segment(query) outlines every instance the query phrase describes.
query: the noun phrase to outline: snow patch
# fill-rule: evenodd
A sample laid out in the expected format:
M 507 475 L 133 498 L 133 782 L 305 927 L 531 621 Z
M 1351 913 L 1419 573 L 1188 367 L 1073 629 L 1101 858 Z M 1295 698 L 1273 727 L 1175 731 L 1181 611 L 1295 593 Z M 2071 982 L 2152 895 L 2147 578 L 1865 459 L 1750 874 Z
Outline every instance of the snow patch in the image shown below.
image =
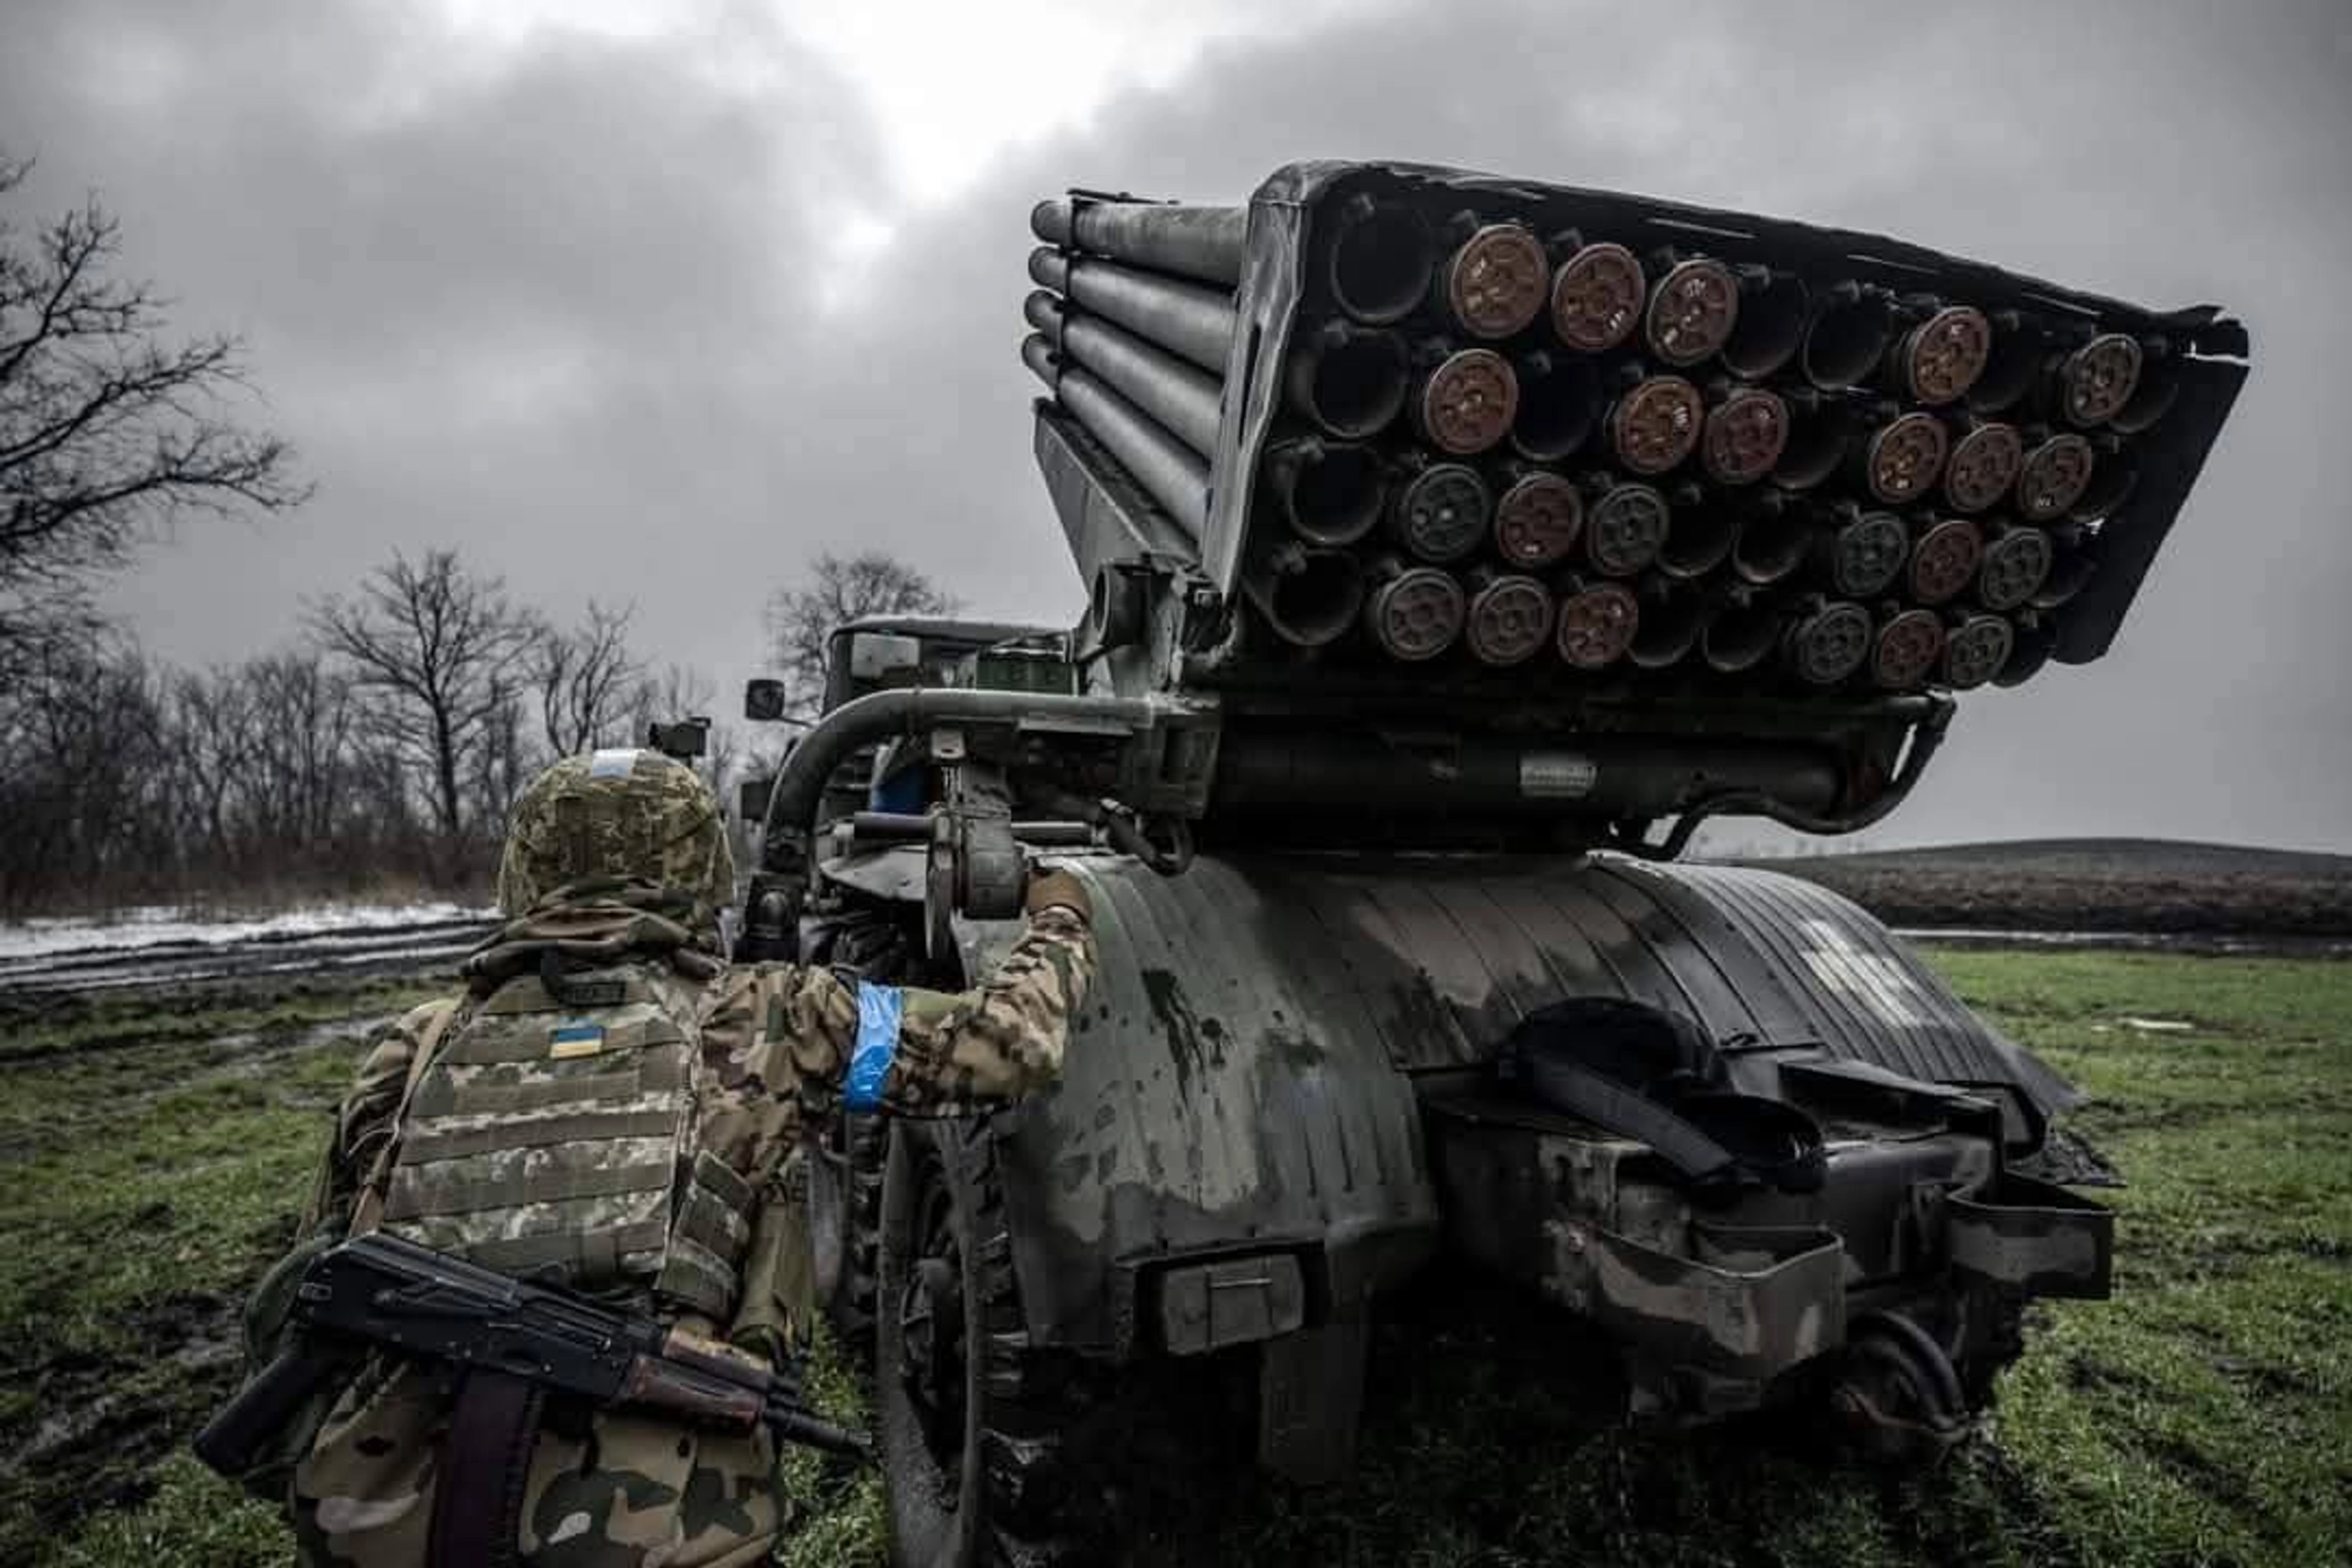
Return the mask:
M 140 907 L 100 918 L 56 918 L 0 924 L 0 959 L 39 958 L 82 952 L 121 952 L 165 948 L 201 949 L 265 942 L 284 942 L 363 931 L 382 931 L 484 921 L 494 918 L 494 908 L 438 902 L 410 905 L 344 905 L 313 907 L 257 919 L 202 919 L 178 907 Z

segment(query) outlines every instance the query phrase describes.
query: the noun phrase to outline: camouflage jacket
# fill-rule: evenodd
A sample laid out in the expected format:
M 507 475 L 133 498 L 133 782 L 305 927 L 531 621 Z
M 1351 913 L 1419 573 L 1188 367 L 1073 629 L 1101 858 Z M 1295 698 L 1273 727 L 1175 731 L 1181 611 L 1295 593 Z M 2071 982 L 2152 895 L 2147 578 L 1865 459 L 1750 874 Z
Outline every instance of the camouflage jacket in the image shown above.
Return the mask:
M 551 947 L 582 959 L 652 954 L 695 984 L 711 1087 L 698 1111 L 704 1148 L 723 1157 L 762 1198 L 741 1301 L 730 1324 L 691 1324 L 771 1356 L 788 1339 L 802 1303 L 784 1282 L 792 1236 L 788 1203 L 775 1202 L 802 1119 L 827 1111 L 841 1100 L 905 1114 L 950 1115 L 1005 1103 L 1058 1077 L 1069 1020 L 1087 989 L 1095 956 L 1086 920 L 1066 908 L 1043 909 L 995 974 L 961 994 L 856 985 L 826 971 L 776 964 L 729 967 L 667 918 L 618 902 L 593 898 L 545 907 L 503 929 L 469 961 L 467 1004 Z M 769 1440 L 691 1432 L 621 1412 L 603 1412 L 587 1433 L 543 1432 L 525 1488 L 521 1550 L 536 1568 L 730 1564 L 763 1562 L 778 1528 Z M 446 1382 L 431 1368 L 378 1366 L 344 1395 L 294 1475 L 291 1504 L 304 1562 L 354 1568 L 412 1568 L 422 1562 L 434 1491 L 431 1467 L 447 1411 Z M 448 1002 L 414 1010 L 377 1036 L 338 1114 L 304 1235 L 346 1229 L 361 1195 L 390 1161 L 401 1104 L 422 1040 L 447 1034 L 434 1025 Z

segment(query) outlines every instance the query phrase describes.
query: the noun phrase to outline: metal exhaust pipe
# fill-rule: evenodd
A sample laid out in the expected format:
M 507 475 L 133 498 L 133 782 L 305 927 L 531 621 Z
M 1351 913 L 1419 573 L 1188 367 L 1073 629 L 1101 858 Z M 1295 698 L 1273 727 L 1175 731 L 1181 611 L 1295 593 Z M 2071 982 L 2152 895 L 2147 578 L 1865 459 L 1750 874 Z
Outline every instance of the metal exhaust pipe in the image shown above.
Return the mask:
M 1683 660 L 1699 646 L 1713 608 L 1706 597 L 1693 590 L 1665 583 L 1654 583 L 1643 593 L 1639 624 L 1626 655 L 1634 667 L 1648 670 L 1665 669 Z
M 1334 641 L 1357 622 L 1364 599 L 1364 576 L 1352 558 L 1341 551 L 1310 548 L 1287 541 L 1269 551 L 1245 578 L 1244 588 L 1272 631 L 1284 641 L 1300 648 L 1317 648 Z
M 1652 486 L 1632 481 L 1613 483 L 1602 479 L 1594 482 L 1598 496 L 1589 496 L 1585 530 L 1585 554 L 1592 568 L 1606 577 L 1631 577 L 1655 561 L 1671 529 L 1674 516 L 1666 497 Z
M 1732 553 L 1740 528 L 1739 511 L 1721 499 L 1706 500 L 1692 487 L 1686 487 L 1673 498 L 1671 525 L 1657 556 L 1657 566 L 1667 577 L 1686 581 L 1700 579 L 1722 564 Z
M 1875 640 L 1875 627 L 1869 613 L 1857 604 L 1815 598 L 1799 607 L 1787 633 L 1783 657 L 1792 674 L 1807 684 L 1825 687 L 1840 684 L 1854 675 L 1870 658 Z
M 2096 466 L 2095 451 L 2087 438 L 2073 432 L 2050 434 L 2030 446 L 2021 461 L 2016 490 L 2018 512 L 2027 522 L 2048 523 L 2071 513 L 2090 487 Z
M 1701 444 L 1702 465 L 1711 478 L 1726 486 L 1750 485 L 1770 475 L 1781 461 L 1791 432 L 1791 419 L 1787 404 L 1773 391 L 1736 386 L 1718 389 L 1718 400 L 1705 417 Z
M 1554 632 L 1555 604 L 1550 591 L 1534 577 L 1480 566 L 1469 574 L 1470 595 L 1464 641 L 1475 658 L 1488 667 L 1503 668 L 1523 663 L 1546 645 Z
M 1891 355 L 1894 381 L 1914 400 L 1932 407 L 1954 403 L 1963 398 L 1981 378 L 1992 355 L 1993 325 L 1984 312 L 1966 305 L 1943 305 L 1903 333 Z
M 1549 261 L 1541 240 L 1516 222 L 1478 223 L 1475 216 L 1464 211 L 1453 224 L 1455 233 L 1467 233 L 1439 270 L 1438 289 L 1447 314 L 1464 332 L 1476 338 L 1493 342 L 1514 336 L 1532 323 L 1545 307 L 1550 279 Z
M 2067 531 L 2071 536 L 2053 538 L 2055 549 L 2052 564 L 2041 585 L 2028 601 L 2035 611 L 2052 612 L 2075 599 L 2095 576 L 2098 562 L 2098 538 L 2078 529 Z
M 1307 436 L 1279 443 L 1268 451 L 1267 473 L 1293 532 L 1312 544 L 1336 547 L 1356 543 L 1378 525 L 1387 502 L 1387 481 L 1385 465 L 1371 448 L 1356 444 Z
M 1453 645 L 1463 631 L 1467 602 L 1463 587 L 1452 575 L 1437 569 L 1412 565 L 1393 555 L 1375 558 L 1364 575 L 1370 589 L 1364 602 L 1363 623 L 1375 644 L 1391 658 L 1404 663 L 1419 663 L 1437 657 Z
M 1396 492 L 1389 517 L 1390 532 L 1411 556 L 1437 565 L 1459 561 L 1476 553 L 1487 535 L 1493 512 L 1493 497 L 1483 477 L 1474 468 L 1456 463 L 1433 463 L 1420 469 Z
M 1139 266 L 1232 288 L 1239 282 L 1245 251 L 1248 209 L 1238 207 L 1195 207 L 1124 199 L 1101 200 L 1078 197 L 1043 201 L 1032 209 L 1031 225 L 1035 237 L 1051 244 L 1090 252 Z
M 1962 519 L 1933 520 L 1922 518 L 1913 524 L 1914 540 L 1906 580 L 1912 596 L 1922 605 L 1942 604 L 1959 596 L 1975 580 L 1984 555 L 1984 536 L 1975 523 Z
M 1781 370 L 1800 350 L 1811 308 L 1811 295 L 1803 281 L 1792 274 L 1748 265 L 1739 270 L 1741 295 L 1736 327 L 1721 355 L 1725 367 L 1743 378 L 1758 381 Z
M 1208 467 L 1201 457 L 1083 367 L 1057 357 L 1043 334 L 1033 333 L 1023 343 L 1023 360 L 1077 421 L 1119 460 L 1178 527 L 1197 540 L 1206 523 Z
M 1082 366 L 1206 459 L 1214 453 L 1217 441 L 1221 398 L 1221 384 L 1208 374 L 1123 329 L 1069 309 L 1061 297 L 1042 289 L 1031 292 L 1024 304 L 1024 316 L 1062 360 Z
M 1820 570 L 1839 595 L 1853 599 L 1871 600 L 1887 592 L 1900 576 L 1910 553 L 1910 533 L 1900 516 L 1882 512 L 1865 513 L 1849 503 L 1831 512 L 1834 526 L 1819 544 Z
M 1935 490 L 1941 478 L 1950 450 L 1950 436 L 1943 424 L 1932 414 L 1916 412 L 1895 414 L 1878 426 L 1860 444 L 1861 479 L 1871 496 L 1887 505 L 1905 505 L 1919 500 Z M 1893 405 L 1883 405 L 1881 418 L 1894 412 Z
M 2108 518 L 2122 506 L 2137 485 L 2140 470 L 2137 461 L 2114 436 L 2103 436 L 2094 443 L 2096 457 L 2092 478 L 2068 513 L 2080 522 Z
M 1874 639 L 1870 663 L 1872 682 L 1882 689 L 1899 692 L 1917 689 L 1927 683 L 1945 649 L 1946 636 L 1943 623 L 1932 610 L 1915 608 L 1894 610 L 1883 618 Z
M 1630 249 L 1613 243 L 1576 243 L 1574 236 L 1566 236 L 1563 246 L 1571 252 L 1554 275 L 1549 311 L 1555 333 L 1569 347 L 1591 355 L 1606 354 L 1624 343 L 1640 324 L 1646 298 L 1646 283 L 1640 262 Z
M 1410 384 L 1410 367 L 1404 343 L 1392 333 L 1329 321 L 1293 351 L 1286 386 L 1292 405 L 1329 434 L 1362 438 L 1376 434 L 1391 423 L 1403 407 Z
M 1344 204 L 1337 217 L 1329 253 L 1327 277 L 1333 298 L 1351 317 L 1366 324 L 1385 325 L 1408 315 L 1429 295 L 1434 265 L 1434 243 L 1430 229 L 1418 213 L 1408 207 L 1377 203 L 1369 195 L 1360 194 Z
M 1790 432 L 1772 478 L 1779 485 L 1794 490 L 1813 489 L 1830 479 L 1840 468 L 1854 435 L 1855 415 L 1843 400 L 1805 389 L 1786 399 L 1790 418 Z
M 1770 586 L 1785 581 L 1802 569 L 1813 543 L 1814 526 L 1804 512 L 1778 492 L 1766 492 L 1742 516 L 1731 557 L 1733 571 L 1740 581 L 1753 587 Z
M 2055 652 L 2056 630 L 2045 618 L 2027 615 L 2015 619 L 2011 653 L 2007 661 L 1994 678 L 1995 683 L 2005 688 L 2018 685 L 2040 672 Z
M 1943 478 L 1943 496 L 1952 510 L 1968 515 L 1985 512 L 2007 498 L 2014 488 L 2024 460 L 2023 440 L 2015 426 L 2005 423 L 1981 422 L 1973 423 L 1951 447 Z
M 1077 256 L 1042 246 L 1031 254 L 1028 274 L 1038 286 L 1061 293 L 1079 308 L 1126 329 L 1211 373 L 1223 375 L 1234 334 L 1236 317 L 1231 297 L 1209 288 L 1143 272 L 1112 262 Z
M 1770 658 L 1781 640 L 1785 612 L 1781 607 L 1755 595 L 1736 594 L 1708 621 L 1701 639 L 1702 659 L 1710 669 L 1724 674 L 1738 674 L 1753 669 Z
M 1510 469 L 1513 481 L 1496 504 L 1494 534 L 1498 552 L 1507 565 L 1521 570 L 1546 569 L 1566 559 L 1581 536 L 1584 520 L 1584 498 L 1575 483 L 1547 469 Z
M 1457 457 L 1473 455 L 1491 449 L 1509 434 L 1519 408 L 1518 380 L 1510 362 L 1490 349 L 1472 348 L 1445 353 L 1433 346 L 1427 357 L 1436 360 L 1414 390 L 1410 403 L 1415 428 L 1424 440 L 1442 452 Z
M 2041 529 L 2023 525 L 1999 527 L 1984 549 L 1976 578 L 1976 601 L 1988 610 L 2002 614 L 2023 607 L 2041 590 L 2053 565 L 2054 552 L 2049 535 Z
M 1649 478 L 1668 471 L 1688 458 L 1698 445 L 1705 415 L 1703 399 L 1695 386 L 1679 377 L 1663 376 L 1640 380 L 1619 398 L 1610 411 L 1607 424 L 1611 446 L 1622 465 L 1633 474 Z
M 1739 282 L 1726 265 L 1711 257 L 1677 258 L 1669 252 L 1661 256 L 1663 275 L 1650 290 L 1645 320 L 1646 338 L 1653 354 L 1662 363 L 1680 369 L 1695 366 L 1721 352 L 1735 333 L 1742 302 Z
M 1518 357 L 1515 367 L 1519 394 L 1517 414 L 1510 429 L 1512 446 L 1523 456 L 1541 462 L 1563 459 L 1582 447 L 1599 423 L 1606 398 L 1601 377 L 1592 360 L 1534 351 Z
M 1815 387 L 1828 391 L 1841 390 L 1863 381 L 1883 362 L 1893 325 L 1891 302 L 1884 293 L 1849 280 L 1831 287 L 1820 299 L 1813 321 L 1805 333 L 1802 350 L 1803 373 Z
M 2010 622 L 2003 615 L 1975 615 L 1963 617 L 1947 636 L 1940 666 L 1942 683 L 1955 692 L 1973 689 L 1990 682 L 2008 665 L 2014 649 L 2015 633 Z
M 2138 434 L 2154 426 L 2170 409 L 2181 391 L 2179 359 L 2166 341 L 2159 337 L 2143 344 L 2143 365 L 2137 385 L 2128 403 L 2109 421 L 2109 428 L 2121 434 Z
M 1624 658 L 1639 627 L 1640 607 L 1636 594 L 1621 583 L 1571 578 L 1560 586 L 1555 645 L 1561 659 L 1571 667 L 1587 671 L 1604 669 Z

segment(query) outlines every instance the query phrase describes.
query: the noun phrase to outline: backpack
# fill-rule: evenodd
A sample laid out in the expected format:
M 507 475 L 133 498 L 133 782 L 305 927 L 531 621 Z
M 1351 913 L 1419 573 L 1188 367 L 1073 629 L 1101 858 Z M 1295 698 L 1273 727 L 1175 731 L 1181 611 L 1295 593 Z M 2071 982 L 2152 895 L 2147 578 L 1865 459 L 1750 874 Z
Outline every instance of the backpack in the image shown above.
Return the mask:
M 399 1116 L 375 1222 L 387 1232 L 496 1270 L 592 1292 L 650 1293 L 656 1310 L 698 1313 L 724 1326 L 738 1303 L 756 1193 L 750 1182 L 703 1144 L 699 1111 L 714 1089 L 703 1055 L 698 1005 L 703 987 L 662 961 L 638 957 L 574 971 L 550 950 L 534 972 L 514 975 L 463 1006 L 436 1050 L 421 1062 Z

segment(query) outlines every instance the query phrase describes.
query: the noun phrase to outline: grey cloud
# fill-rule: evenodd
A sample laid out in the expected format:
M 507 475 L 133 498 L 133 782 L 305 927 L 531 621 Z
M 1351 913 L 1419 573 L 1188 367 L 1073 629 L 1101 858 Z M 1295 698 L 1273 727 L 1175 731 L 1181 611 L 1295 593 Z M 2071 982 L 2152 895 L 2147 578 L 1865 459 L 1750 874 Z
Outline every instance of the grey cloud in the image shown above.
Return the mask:
M 191 303 L 248 324 L 278 409 L 326 488 L 306 519 L 263 535 L 211 530 L 161 558 L 127 594 L 161 647 L 219 655 L 287 622 L 298 592 L 341 581 L 390 546 L 460 537 L 552 604 L 634 593 L 650 633 L 731 683 L 754 646 L 761 593 L 817 547 L 878 543 L 921 560 L 988 612 L 1067 620 L 1080 598 L 1028 459 L 1027 382 L 1015 359 L 1028 202 L 1064 184 L 1110 184 L 1201 199 L 1236 199 L 1272 165 L 1298 156 L 1401 156 L 1632 188 L 1894 232 L 2159 305 L 2220 299 L 2254 324 L 2258 368 L 2233 427 L 2110 660 L 1968 701 L 1949 754 L 1890 838 L 2139 830 L 2352 846 L 2352 711 L 2336 679 L 2351 656 L 2352 518 L 2332 472 L 2339 366 L 2352 362 L 2352 316 L 2338 301 L 2352 267 L 2352 118 L 2340 90 L 2352 52 L 2333 5 L 2217 7 L 2110 2 L 2095 7 L 1743 7 L 1443 6 L 1337 24 L 1314 37 L 1216 49 L 1170 91 L 1116 97 L 1086 124 L 1021 145 L 952 204 L 902 220 L 880 253 L 820 288 L 829 209 L 894 209 L 856 94 L 772 33 L 743 41 L 789 66 L 774 88 L 721 94 L 702 79 L 729 39 L 551 45 L 400 120 L 366 110 L 402 43 L 345 11 L 290 5 L 197 28 L 175 6 L 61 9 L 0 72 L 0 103 L 33 103 L 32 130 L 63 178 L 101 181 L 152 243 L 141 258 Z M 216 78 L 200 61 L 238 30 L 281 40 Z

